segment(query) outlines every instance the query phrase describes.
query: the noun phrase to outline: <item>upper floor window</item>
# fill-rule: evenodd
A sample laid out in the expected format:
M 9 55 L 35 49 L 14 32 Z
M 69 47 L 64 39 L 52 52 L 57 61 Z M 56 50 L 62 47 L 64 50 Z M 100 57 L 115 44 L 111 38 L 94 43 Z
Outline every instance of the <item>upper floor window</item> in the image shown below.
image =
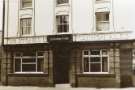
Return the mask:
M 57 0 L 57 4 L 62 4 L 69 3 L 69 0 Z
M 21 8 L 25 8 L 32 7 L 32 0 L 21 0 Z
M 20 27 L 21 35 L 27 35 L 31 34 L 32 26 L 32 18 L 24 18 L 20 19 Z
M 99 31 L 105 31 L 109 30 L 109 12 L 97 12 L 96 15 L 96 30 Z
M 83 72 L 86 73 L 107 73 L 109 69 L 108 68 L 108 60 L 109 62 L 108 57 L 108 51 L 105 49 L 94 49 L 90 50 L 84 50 L 83 52 L 83 56 L 82 54 L 83 58 Z
M 60 15 L 56 16 L 56 23 L 57 31 L 58 33 L 69 32 L 69 16 L 67 15 Z

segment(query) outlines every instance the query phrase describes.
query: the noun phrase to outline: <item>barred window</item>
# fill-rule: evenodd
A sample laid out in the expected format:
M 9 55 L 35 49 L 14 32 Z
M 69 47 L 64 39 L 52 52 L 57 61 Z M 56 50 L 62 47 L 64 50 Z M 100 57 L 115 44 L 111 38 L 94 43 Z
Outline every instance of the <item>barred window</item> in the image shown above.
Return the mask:
M 56 16 L 56 26 L 57 24 L 56 28 L 57 26 L 57 31 L 58 33 L 67 32 L 69 31 L 69 16 L 67 15 L 60 15 Z
M 98 50 L 94 49 L 96 50 L 92 49 L 94 50 L 84 50 L 83 53 L 83 72 L 86 73 L 93 73 L 91 72 L 95 73 L 108 72 L 108 51 L 105 49 L 100 50 L 96 49 Z
M 62 4 L 69 3 L 69 0 L 57 0 L 57 4 Z
M 24 18 L 20 19 L 20 27 L 21 35 L 27 35 L 31 34 L 32 26 L 32 18 Z
M 22 53 L 18 52 L 20 53 L 15 53 L 14 56 L 14 61 L 15 65 L 14 63 L 14 69 L 15 73 L 25 73 L 23 72 L 27 73 L 34 72 L 32 73 L 37 72 L 43 73 L 44 64 L 43 66 L 44 62 L 44 53 L 46 52 L 38 52 L 32 53 L 28 52 Z
M 32 7 L 32 0 L 21 0 L 21 7 L 23 8 Z

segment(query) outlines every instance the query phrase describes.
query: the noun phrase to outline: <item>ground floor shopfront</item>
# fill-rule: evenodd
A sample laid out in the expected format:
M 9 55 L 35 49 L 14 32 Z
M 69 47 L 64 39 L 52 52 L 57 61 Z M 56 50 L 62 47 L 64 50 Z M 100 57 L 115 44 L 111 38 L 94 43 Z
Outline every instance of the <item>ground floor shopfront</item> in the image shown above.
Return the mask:
M 1 77 L 1 81 L 3 85 L 24 86 L 54 86 L 57 84 L 62 84 L 67 83 L 74 87 L 120 87 L 133 86 L 134 82 L 133 77 L 134 79 L 132 68 L 133 56 L 132 58 L 133 42 L 131 41 L 117 41 L 113 42 L 56 42 L 58 43 L 52 42 L 48 44 L 43 44 L 11 45 L 3 46 L 3 54 L 1 70 L 2 70 Z

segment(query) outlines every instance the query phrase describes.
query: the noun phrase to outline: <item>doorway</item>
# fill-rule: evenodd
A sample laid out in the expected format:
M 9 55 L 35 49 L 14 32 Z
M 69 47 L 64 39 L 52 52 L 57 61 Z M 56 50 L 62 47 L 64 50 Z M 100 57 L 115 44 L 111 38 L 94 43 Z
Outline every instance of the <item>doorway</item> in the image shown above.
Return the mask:
M 55 84 L 62 84 L 69 83 L 69 73 L 70 59 L 70 49 L 68 45 L 66 44 L 62 44 L 56 45 L 55 43 L 55 48 L 53 49 L 54 61 L 54 80 Z

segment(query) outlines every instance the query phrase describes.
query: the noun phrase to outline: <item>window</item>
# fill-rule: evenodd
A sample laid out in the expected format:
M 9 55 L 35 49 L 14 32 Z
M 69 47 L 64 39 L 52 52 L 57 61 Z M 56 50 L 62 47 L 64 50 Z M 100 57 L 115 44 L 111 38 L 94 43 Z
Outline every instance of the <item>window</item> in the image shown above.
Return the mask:
M 99 31 L 105 31 L 109 30 L 109 12 L 97 12 L 96 15 L 96 30 Z
M 67 15 L 60 15 L 56 16 L 56 26 L 57 24 L 56 28 L 57 26 L 57 31 L 58 33 L 67 32 L 69 31 L 69 16 Z
M 57 4 L 64 4 L 69 2 L 69 0 L 57 0 Z
M 24 8 L 32 7 L 32 0 L 21 0 L 21 7 Z
M 20 27 L 21 35 L 27 35 L 31 34 L 32 24 L 32 18 L 24 18 L 20 19 Z
M 135 74 L 135 49 L 133 49 L 133 62 L 132 63 L 134 64 L 132 65 L 134 74 Z
M 40 52 L 32 53 L 24 52 L 26 53 L 15 53 L 14 58 L 14 64 L 15 62 L 14 67 L 15 73 L 23 73 L 26 72 L 24 73 L 34 72 L 32 73 L 37 72 L 43 72 L 44 65 L 43 67 L 44 61 L 44 52 Z
M 98 50 L 94 49 L 96 50 L 84 50 L 83 53 L 83 72 L 86 73 L 103 73 L 108 72 L 108 51 L 105 49 L 100 50 L 96 49 Z

